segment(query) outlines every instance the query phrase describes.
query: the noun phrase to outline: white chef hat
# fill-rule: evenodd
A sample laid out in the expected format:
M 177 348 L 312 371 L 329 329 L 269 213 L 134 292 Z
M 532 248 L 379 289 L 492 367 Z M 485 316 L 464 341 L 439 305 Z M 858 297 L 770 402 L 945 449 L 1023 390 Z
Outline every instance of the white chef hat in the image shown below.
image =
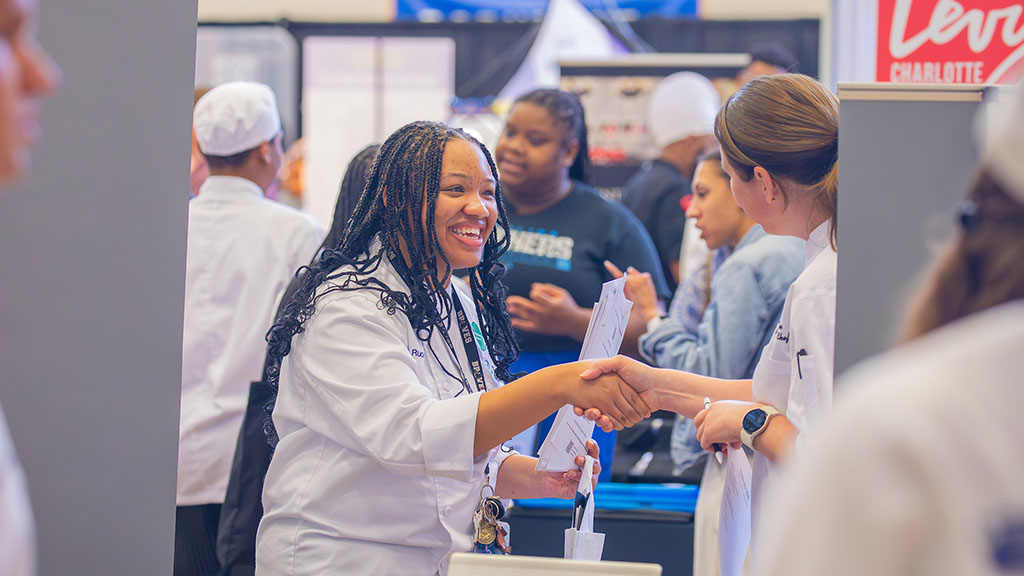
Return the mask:
M 266 85 L 254 82 L 229 82 L 214 87 L 197 102 L 194 112 L 193 126 L 199 147 L 204 154 L 212 156 L 229 156 L 252 149 L 276 136 L 282 129 L 274 92 Z
M 1006 191 L 1020 202 L 1024 203 L 1024 138 L 1024 81 L 1013 87 L 1001 90 L 997 100 L 982 107 L 980 116 L 975 125 L 976 133 L 982 145 L 981 162 L 991 171 L 992 175 Z
M 694 72 L 679 72 L 662 79 L 652 90 L 647 107 L 647 128 L 658 148 L 694 135 L 700 136 L 713 134 L 713 126 L 716 115 L 720 107 L 720 98 L 718 92 L 707 78 Z

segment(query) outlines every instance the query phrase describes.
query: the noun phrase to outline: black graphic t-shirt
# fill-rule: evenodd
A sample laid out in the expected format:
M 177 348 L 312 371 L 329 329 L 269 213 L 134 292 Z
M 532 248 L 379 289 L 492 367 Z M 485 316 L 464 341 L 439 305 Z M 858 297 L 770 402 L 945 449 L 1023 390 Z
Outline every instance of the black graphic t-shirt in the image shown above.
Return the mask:
M 562 201 L 539 214 L 521 216 L 506 202 L 511 229 L 511 247 L 502 260 L 509 270 L 504 280 L 512 294 L 528 298 L 532 282 L 552 283 L 567 290 L 579 306 L 590 309 L 600 297 L 602 283 L 611 279 L 602 262 L 607 259 L 624 271 L 628 266 L 651 273 L 660 296 L 667 299 L 671 296 L 663 275 L 661 265 L 652 241 L 640 221 L 624 206 L 607 201 L 592 187 L 575 181 L 572 191 Z M 519 339 L 523 352 L 578 350 L 582 344 L 571 339 L 520 332 Z

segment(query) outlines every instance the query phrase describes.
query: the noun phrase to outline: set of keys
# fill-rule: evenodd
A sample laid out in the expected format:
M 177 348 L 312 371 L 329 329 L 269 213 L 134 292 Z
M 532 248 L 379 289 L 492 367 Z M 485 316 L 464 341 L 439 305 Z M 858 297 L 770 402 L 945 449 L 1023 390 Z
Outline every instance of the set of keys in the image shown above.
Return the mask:
M 509 523 L 500 521 L 505 513 L 505 509 L 500 499 L 492 496 L 482 498 L 473 516 L 474 536 L 474 553 L 510 555 L 511 551 L 509 535 Z

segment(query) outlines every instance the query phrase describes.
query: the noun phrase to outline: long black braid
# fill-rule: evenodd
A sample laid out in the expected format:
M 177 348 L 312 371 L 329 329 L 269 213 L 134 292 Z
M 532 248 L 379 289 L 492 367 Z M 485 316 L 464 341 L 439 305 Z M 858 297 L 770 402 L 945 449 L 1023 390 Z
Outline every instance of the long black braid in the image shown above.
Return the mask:
M 299 287 L 267 335 L 269 363 L 265 378 L 276 394 L 279 382 L 281 360 L 290 353 L 293 335 L 303 332 L 305 322 L 313 315 L 319 300 L 334 291 L 371 290 L 380 293 L 380 304 L 389 315 L 401 311 L 408 319 L 419 340 L 429 344 L 434 329 L 447 330 L 451 320 L 452 300 L 439 281 L 435 254 L 445 263 L 445 277 L 452 272 L 450 261 L 441 249 L 436 235 L 434 212 L 440 185 L 443 155 L 448 140 L 455 138 L 474 144 L 483 152 L 494 180 L 498 182 L 497 170 L 490 154 L 482 144 L 462 130 L 439 123 L 421 121 L 408 124 L 394 132 L 381 146 L 364 189 L 338 246 L 325 249 L 317 261 L 298 270 Z M 499 187 L 496 183 L 497 224 L 485 243 L 482 260 L 468 275 L 479 323 L 495 366 L 496 377 L 506 382 L 515 379 L 509 367 L 518 357 L 518 348 L 506 305 L 508 289 L 501 281 L 505 268 L 498 260 L 510 246 L 509 226 Z M 383 260 L 397 254 L 401 238 L 408 249 L 410 266 L 395 266 L 410 292 L 385 284 L 373 276 Z M 266 429 L 271 445 L 277 445 L 276 433 L 269 421 Z M 370 254 L 371 241 L 378 235 L 382 242 L 381 248 Z M 426 223 L 419 215 L 426 213 Z

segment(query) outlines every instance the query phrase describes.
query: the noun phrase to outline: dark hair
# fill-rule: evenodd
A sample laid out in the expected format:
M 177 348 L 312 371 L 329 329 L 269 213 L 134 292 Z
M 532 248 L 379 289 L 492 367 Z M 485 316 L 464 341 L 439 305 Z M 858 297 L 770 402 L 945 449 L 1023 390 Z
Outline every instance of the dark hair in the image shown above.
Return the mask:
M 578 141 L 579 148 L 575 159 L 569 170 L 569 177 L 589 185 L 591 176 L 591 165 L 587 140 L 587 129 L 583 107 L 578 96 L 571 93 L 553 89 L 536 89 L 521 96 L 515 100 L 515 104 L 524 102 L 534 104 L 545 108 L 555 121 L 564 127 L 563 149 L 574 139 Z
M 335 208 L 332 227 L 325 238 L 320 249 L 333 249 L 340 245 L 344 231 L 353 212 L 366 187 L 367 180 L 374 161 L 380 148 L 380 144 L 373 144 L 364 148 L 350 160 L 342 180 Z
M 706 162 L 712 163 L 717 169 L 724 179 L 729 180 L 729 176 L 722 165 L 722 156 L 719 148 L 713 148 L 705 151 L 698 156 L 696 163 L 696 165 Z
M 462 130 L 433 122 L 413 122 L 395 131 L 382 145 L 372 167 L 365 189 L 350 218 L 338 246 L 323 250 L 314 263 L 297 271 L 298 288 L 267 335 L 268 355 L 275 361 L 267 368 L 266 381 L 277 393 L 280 361 L 290 352 L 292 337 L 304 331 L 304 324 L 314 314 L 317 301 L 335 291 L 371 291 L 380 294 L 380 305 L 390 314 L 403 313 L 421 341 L 429 347 L 434 329 L 446 330 L 451 320 L 452 302 L 448 293 L 439 283 L 435 254 L 446 263 L 446 275 L 452 272 L 450 263 L 440 247 L 434 226 L 434 210 L 439 190 L 443 155 L 447 142 L 454 138 L 473 144 L 483 152 L 496 183 L 498 179 L 494 162 L 485 147 Z M 480 325 L 496 368 L 496 376 L 505 381 L 513 380 L 509 367 L 518 357 L 518 349 L 506 306 L 507 289 L 500 279 L 505 270 L 498 258 L 509 248 L 509 227 L 500 192 L 500 185 L 495 186 L 498 213 L 497 226 L 486 241 L 482 260 L 478 266 L 470 270 L 469 281 Z M 405 240 L 411 264 L 395 266 L 409 292 L 385 284 L 373 276 L 383 260 L 398 251 L 399 239 Z M 370 243 L 378 235 L 383 244 L 371 254 Z M 426 213 L 426 223 L 417 215 Z
M 218 156 L 202 153 L 211 170 L 221 170 L 231 168 L 237 168 L 242 166 L 247 161 L 249 157 L 258 147 L 256 147 L 228 156 Z
M 934 264 L 926 282 L 911 303 L 904 339 L 911 340 L 963 317 L 1012 300 L 1024 298 L 1024 227 L 1024 204 L 1012 197 L 984 166 L 975 176 L 960 215 L 961 231 Z
M 837 222 L 839 105 L 835 96 L 823 85 L 810 77 L 799 74 L 780 74 L 754 78 L 726 101 L 715 119 L 714 131 L 722 152 L 744 182 L 751 180 L 755 166 L 761 166 L 776 179 L 783 178 L 807 187 L 818 211 L 829 218 L 831 243 L 835 248 Z M 788 202 L 789 191 L 782 186 L 783 202 Z
M 765 62 L 774 66 L 787 72 L 796 72 L 798 63 L 793 54 L 783 46 L 777 42 L 761 42 L 751 45 L 748 51 L 751 61 L 758 61 Z

